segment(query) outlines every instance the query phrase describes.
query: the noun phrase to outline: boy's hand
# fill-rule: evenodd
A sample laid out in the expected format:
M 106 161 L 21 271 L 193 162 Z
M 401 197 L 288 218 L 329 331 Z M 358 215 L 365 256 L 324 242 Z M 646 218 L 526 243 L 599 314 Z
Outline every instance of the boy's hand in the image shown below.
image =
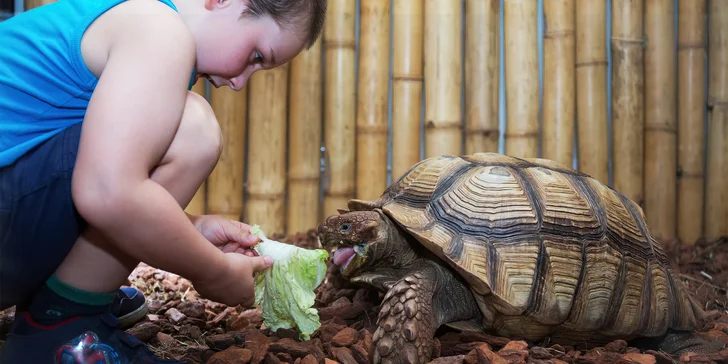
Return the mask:
M 252 257 L 241 254 L 233 253 L 225 253 L 224 267 L 220 270 L 223 274 L 210 281 L 192 281 L 193 285 L 199 294 L 208 299 L 217 302 L 230 306 L 242 305 L 247 308 L 253 306 L 255 298 L 254 279 L 254 274 L 269 267 L 272 261 L 269 257 L 264 257 L 258 256 Z
M 229 253 L 233 252 L 243 254 L 252 257 L 258 254 L 251 248 L 261 240 L 258 237 L 251 234 L 249 225 L 235 220 L 231 220 L 217 215 L 204 215 L 191 218 L 196 229 L 208 240 L 224 252 Z

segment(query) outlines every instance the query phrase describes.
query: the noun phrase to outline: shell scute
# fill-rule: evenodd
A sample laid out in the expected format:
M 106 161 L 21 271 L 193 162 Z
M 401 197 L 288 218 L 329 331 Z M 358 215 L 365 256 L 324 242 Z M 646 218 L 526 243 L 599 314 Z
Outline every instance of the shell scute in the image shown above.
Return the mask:
M 524 172 L 531 176 L 533 189 L 543 203 L 543 230 L 557 233 L 566 232 L 576 236 L 600 235 L 602 231 L 599 219 L 588 197 L 579 184 L 571 176 L 560 173 L 555 173 L 541 166 L 526 169 Z
M 551 293 L 538 296 L 538 301 L 534 303 L 536 307 L 534 314 L 535 319 L 539 322 L 546 325 L 556 325 L 565 321 L 568 317 L 575 298 L 575 294 L 578 286 L 583 262 L 582 248 L 578 242 L 565 242 L 554 237 L 546 237 L 543 243 L 544 249 L 542 258 L 545 263 L 542 273 L 544 281 L 542 291 Z
M 534 208 L 524 187 L 515 175 L 505 168 L 496 166 L 473 167 L 462 175 L 447 191 L 433 200 L 430 205 L 438 222 L 449 225 L 455 231 L 468 231 L 476 234 L 481 233 L 491 233 L 498 234 L 516 227 L 528 230 L 534 230 L 538 221 L 537 213 Z
M 508 307 L 501 307 L 501 312 L 510 315 L 521 315 L 528 309 L 532 301 L 531 297 L 533 286 L 538 280 L 537 273 L 540 245 L 536 239 L 528 241 L 493 242 L 495 254 L 491 261 L 494 266 L 494 283 L 491 289 L 499 295 L 501 299 L 508 303 Z
M 630 210 L 640 209 L 637 205 L 626 201 L 623 197 L 619 195 L 613 190 L 595 180 L 590 179 L 585 181 L 595 193 L 597 201 L 596 202 L 603 210 L 606 217 L 606 224 L 610 233 L 614 235 L 620 240 L 626 240 L 632 245 L 646 248 L 651 245 L 643 232 L 637 219 Z
M 571 326 L 585 330 L 596 330 L 602 327 L 603 323 L 609 312 L 619 278 L 622 253 L 604 241 L 588 243 L 584 248 L 584 263 L 581 267 L 579 281 L 570 314 L 565 322 L 567 327 Z

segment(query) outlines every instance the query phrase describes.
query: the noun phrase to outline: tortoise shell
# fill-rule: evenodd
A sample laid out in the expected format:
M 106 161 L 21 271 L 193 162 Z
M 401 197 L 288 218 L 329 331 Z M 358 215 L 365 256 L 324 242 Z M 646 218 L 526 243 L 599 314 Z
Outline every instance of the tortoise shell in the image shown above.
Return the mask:
M 352 200 L 348 208 L 353 211 L 380 208 L 424 246 L 447 263 L 467 281 L 484 316 L 484 326 L 504 336 L 516 336 L 535 341 L 548 337 L 574 340 L 620 338 L 663 335 L 667 329 L 690 330 L 696 325 L 696 314 L 700 311 L 673 270 L 662 248 L 649 232 L 642 209 L 623 195 L 587 175 L 548 160 L 515 158 L 493 153 L 479 153 L 465 156 L 441 156 L 420 161 L 394 183 L 375 201 Z

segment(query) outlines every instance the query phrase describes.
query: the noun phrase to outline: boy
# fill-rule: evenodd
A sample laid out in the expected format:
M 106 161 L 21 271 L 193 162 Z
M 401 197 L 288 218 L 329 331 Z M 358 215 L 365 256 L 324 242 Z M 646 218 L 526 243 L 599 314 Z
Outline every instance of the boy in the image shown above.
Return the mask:
M 253 72 L 285 64 L 317 39 L 323 26 L 327 0 L 62 0 L 25 12 L 0 24 L 0 133 L 0 309 L 16 305 L 15 322 L 0 355 L 0 363 L 70 363 L 102 358 L 113 363 L 163 363 L 131 336 L 119 330 L 118 322 L 143 310 L 144 299 L 139 292 L 118 290 L 139 261 L 189 278 L 202 296 L 225 304 L 251 306 L 254 299 L 253 274 L 270 266 L 270 258 L 253 255 L 250 249 L 258 240 L 249 233 L 249 226 L 217 216 L 189 216 L 183 210 L 217 162 L 221 149 L 221 132 L 209 103 L 189 89 L 201 76 L 217 87 L 227 86 L 239 91 Z

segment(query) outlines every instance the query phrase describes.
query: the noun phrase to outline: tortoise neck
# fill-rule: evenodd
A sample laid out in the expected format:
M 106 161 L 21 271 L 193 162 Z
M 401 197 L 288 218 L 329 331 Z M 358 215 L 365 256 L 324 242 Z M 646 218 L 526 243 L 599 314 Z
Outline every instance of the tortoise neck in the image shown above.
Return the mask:
M 384 240 L 380 247 L 381 260 L 388 268 L 403 269 L 409 269 L 415 264 L 419 257 L 412 244 L 407 238 L 411 236 L 389 218 L 384 218 Z

